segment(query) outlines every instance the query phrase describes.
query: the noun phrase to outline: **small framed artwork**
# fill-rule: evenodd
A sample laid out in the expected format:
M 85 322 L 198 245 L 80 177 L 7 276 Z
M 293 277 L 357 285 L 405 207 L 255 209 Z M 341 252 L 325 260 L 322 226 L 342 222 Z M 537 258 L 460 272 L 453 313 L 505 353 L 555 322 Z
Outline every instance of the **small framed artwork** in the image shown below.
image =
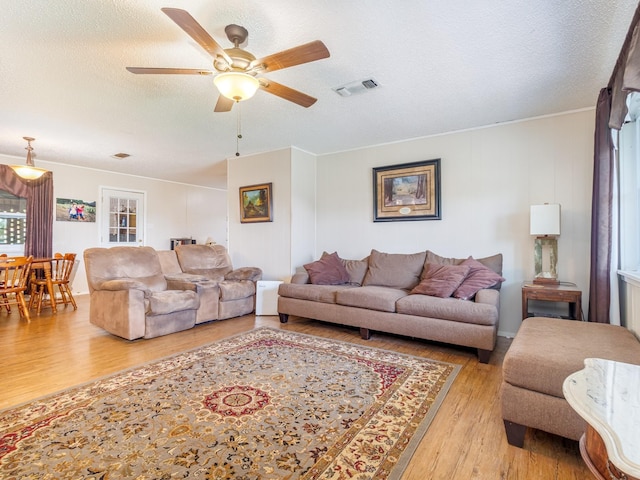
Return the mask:
M 374 222 L 430 220 L 441 220 L 440 163 L 440 159 L 434 159 L 425 161 L 373 168 L 373 184 Z
M 240 187 L 239 191 L 240 199 L 240 209 L 241 223 L 272 222 L 272 183 L 263 184 Z

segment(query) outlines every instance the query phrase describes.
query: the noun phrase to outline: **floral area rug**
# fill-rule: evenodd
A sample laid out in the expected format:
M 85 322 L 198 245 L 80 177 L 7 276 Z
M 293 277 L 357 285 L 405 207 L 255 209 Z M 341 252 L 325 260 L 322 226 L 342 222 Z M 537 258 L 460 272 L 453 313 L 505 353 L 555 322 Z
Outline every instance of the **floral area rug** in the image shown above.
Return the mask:
M 275 329 L 261 328 L 77 387 L 0 412 L 0 478 L 7 479 L 281 479 L 398 479 L 461 367 L 427 359 Z

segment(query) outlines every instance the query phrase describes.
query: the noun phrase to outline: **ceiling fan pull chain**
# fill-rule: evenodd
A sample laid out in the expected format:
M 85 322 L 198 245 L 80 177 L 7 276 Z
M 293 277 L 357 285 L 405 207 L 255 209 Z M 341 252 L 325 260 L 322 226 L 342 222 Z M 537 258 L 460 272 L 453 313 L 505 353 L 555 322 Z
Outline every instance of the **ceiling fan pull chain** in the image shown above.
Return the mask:
M 239 148 L 239 142 L 241 138 L 242 140 L 241 125 L 241 109 L 240 102 L 236 100 L 237 108 L 237 130 L 236 147 L 236 151 L 235 155 L 240 157 Z

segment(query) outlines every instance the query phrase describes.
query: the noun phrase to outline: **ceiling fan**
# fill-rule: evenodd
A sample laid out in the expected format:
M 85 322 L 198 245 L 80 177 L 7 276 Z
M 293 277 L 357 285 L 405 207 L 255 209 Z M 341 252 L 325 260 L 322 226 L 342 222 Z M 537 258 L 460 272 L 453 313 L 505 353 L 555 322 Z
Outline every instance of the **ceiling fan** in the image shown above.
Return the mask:
M 216 112 L 226 112 L 231 110 L 234 103 L 251 98 L 258 88 L 304 107 L 309 107 L 315 103 L 317 99 L 294 89 L 259 76 L 263 73 L 279 70 L 329 57 L 330 53 L 324 44 L 318 40 L 257 59 L 253 54 L 239 47 L 248 38 L 248 32 L 244 27 L 237 25 L 228 25 L 225 29 L 228 39 L 234 44 L 232 48 L 223 49 L 189 13 L 184 10 L 173 8 L 160 9 L 212 56 L 214 70 L 168 68 L 126 67 L 129 72 L 136 74 L 174 74 L 197 75 L 215 75 L 214 82 L 220 93 L 215 109 Z

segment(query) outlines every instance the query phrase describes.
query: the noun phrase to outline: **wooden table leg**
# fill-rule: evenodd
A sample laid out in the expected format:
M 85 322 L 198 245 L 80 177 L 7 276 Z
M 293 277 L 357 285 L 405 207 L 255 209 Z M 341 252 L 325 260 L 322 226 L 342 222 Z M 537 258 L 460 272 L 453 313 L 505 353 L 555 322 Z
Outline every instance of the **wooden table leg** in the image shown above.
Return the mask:
M 47 290 L 49 294 L 51 307 L 53 313 L 56 313 L 57 311 L 54 288 L 51 277 L 51 266 L 50 262 L 44 262 L 44 268 L 45 278 L 47 286 Z M 38 315 L 40 312 L 40 303 L 38 306 Z

